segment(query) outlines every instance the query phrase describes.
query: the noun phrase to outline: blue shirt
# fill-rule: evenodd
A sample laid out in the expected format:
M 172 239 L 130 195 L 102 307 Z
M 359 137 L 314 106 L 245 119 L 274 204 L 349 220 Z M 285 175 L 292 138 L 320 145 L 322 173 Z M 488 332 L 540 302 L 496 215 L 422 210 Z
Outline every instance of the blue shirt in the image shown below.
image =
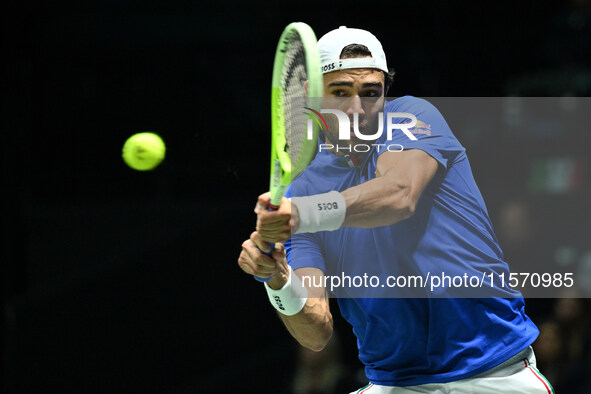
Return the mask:
M 327 275 L 355 277 L 373 275 L 383 280 L 389 275 L 417 275 L 422 277 L 443 272 L 448 275 L 474 275 L 482 278 L 482 273 L 508 276 L 508 267 L 505 263 L 482 197 L 476 184 L 464 149 L 453 134 L 439 111 L 426 101 L 408 95 L 386 103 L 384 112 L 402 112 L 414 114 L 419 121 L 411 131 L 417 140 L 413 141 L 400 130 L 395 130 L 389 140 L 385 131 L 373 145 L 366 159 L 357 167 L 350 167 L 344 160 L 325 150 L 319 153 L 307 169 L 293 182 L 288 195 L 299 196 L 323 193 L 333 190 L 341 191 L 374 178 L 378 157 L 390 148 L 421 149 L 439 162 L 439 170 L 421 195 L 413 216 L 394 225 L 366 229 L 346 227 L 335 231 L 295 235 L 286 244 L 288 262 L 293 268 L 314 267 L 321 269 Z M 499 297 L 475 298 L 438 298 L 436 293 L 442 289 L 412 293 L 412 298 L 398 296 L 390 289 L 363 287 L 334 289 L 342 315 L 352 326 L 358 342 L 359 357 L 366 367 L 366 374 L 371 382 L 382 385 L 404 386 L 455 381 L 479 374 L 503 362 L 531 344 L 538 335 L 538 330 L 525 313 L 523 297 L 507 288 L 500 289 Z

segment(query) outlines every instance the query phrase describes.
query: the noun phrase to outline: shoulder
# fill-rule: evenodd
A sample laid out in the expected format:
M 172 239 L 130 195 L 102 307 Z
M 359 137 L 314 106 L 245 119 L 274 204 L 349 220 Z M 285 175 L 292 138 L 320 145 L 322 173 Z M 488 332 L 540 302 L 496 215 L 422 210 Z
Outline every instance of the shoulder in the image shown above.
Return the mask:
M 406 112 L 417 113 L 428 111 L 434 111 L 439 112 L 435 106 L 432 103 L 425 99 L 412 96 L 404 96 L 392 100 L 388 100 L 385 106 L 388 112 L 401 111 L 405 110 Z
M 341 177 L 342 171 L 334 162 L 334 156 L 327 152 L 322 152 L 317 154 L 308 167 L 291 182 L 291 196 L 301 196 L 321 193 L 333 190 L 338 181 Z

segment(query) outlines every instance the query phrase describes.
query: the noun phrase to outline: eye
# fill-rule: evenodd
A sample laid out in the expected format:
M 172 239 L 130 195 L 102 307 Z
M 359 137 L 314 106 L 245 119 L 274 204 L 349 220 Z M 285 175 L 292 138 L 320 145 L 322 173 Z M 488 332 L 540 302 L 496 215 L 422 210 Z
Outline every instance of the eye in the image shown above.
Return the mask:
M 346 96 L 346 92 L 345 91 L 341 89 L 337 89 L 332 92 L 333 96 L 338 97 L 344 97 Z
M 381 91 L 375 90 L 369 90 L 365 92 L 364 92 L 363 96 L 366 97 L 374 98 L 375 97 L 380 97 L 381 95 Z

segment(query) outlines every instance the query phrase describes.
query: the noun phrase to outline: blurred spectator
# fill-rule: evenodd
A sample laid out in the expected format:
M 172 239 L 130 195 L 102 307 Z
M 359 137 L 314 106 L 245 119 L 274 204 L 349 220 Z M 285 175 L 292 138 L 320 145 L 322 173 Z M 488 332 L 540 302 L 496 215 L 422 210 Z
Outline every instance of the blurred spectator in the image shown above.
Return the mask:
M 521 200 L 514 200 L 506 202 L 502 209 L 500 220 L 502 237 L 504 242 L 504 246 L 510 248 L 511 250 L 518 249 L 521 245 L 530 243 L 534 237 L 533 226 L 531 214 L 527 204 Z
M 580 394 L 591 393 L 591 301 L 583 289 L 566 288 L 553 296 L 558 298 L 531 298 L 526 301 L 528 312 L 540 329 L 540 334 L 533 346 L 535 350 L 539 369 L 550 381 L 558 393 Z M 558 272 L 562 268 L 575 272 L 575 283 L 585 287 L 582 275 L 576 268 L 576 262 L 581 256 L 581 265 L 587 253 L 583 253 L 588 242 L 588 232 L 582 231 L 582 241 L 577 239 L 577 218 L 567 215 L 570 225 L 566 223 L 558 228 L 571 231 L 559 237 L 548 225 L 553 221 L 543 221 L 548 215 L 540 215 L 544 210 L 536 205 L 535 198 L 517 197 L 506 201 L 499 207 L 496 221 L 497 231 L 505 259 L 509 263 L 512 272 Z M 578 247 L 564 248 L 561 242 L 553 242 L 554 237 L 569 240 Z M 568 258 L 558 258 L 569 250 Z
M 541 272 L 545 270 L 549 272 L 554 268 L 553 253 L 554 243 L 552 242 L 553 234 L 539 214 L 541 209 L 538 205 L 536 196 L 519 196 L 508 199 L 499 206 L 495 221 L 496 231 L 505 261 L 508 263 L 512 272 Z
M 315 352 L 298 345 L 295 376 L 293 381 L 291 394 L 336 394 L 342 380 L 349 375 L 344 364 L 341 361 L 341 347 L 339 339 L 335 332 L 325 348 L 320 352 Z
M 565 374 L 567 358 L 567 353 L 565 345 L 564 335 L 559 324 L 556 320 L 551 318 L 537 325 L 540 330 L 540 335 L 533 345 L 535 352 L 537 364 L 538 368 L 552 384 L 555 388 L 560 387 Z
M 539 325 L 540 335 L 534 346 L 540 370 L 545 374 L 553 385 L 557 392 L 576 394 L 591 393 L 591 312 L 589 299 L 583 298 L 576 298 L 580 295 L 576 290 L 568 289 L 562 294 L 562 298 L 558 298 L 554 300 L 552 316 L 549 320 Z

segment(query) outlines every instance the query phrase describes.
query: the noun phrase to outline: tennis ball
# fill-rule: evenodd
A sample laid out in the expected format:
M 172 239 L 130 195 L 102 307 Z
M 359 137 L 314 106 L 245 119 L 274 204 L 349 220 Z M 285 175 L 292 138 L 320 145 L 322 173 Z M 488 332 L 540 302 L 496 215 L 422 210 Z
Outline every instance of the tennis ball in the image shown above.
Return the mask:
M 126 164 L 133 169 L 141 171 L 151 170 L 158 166 L 165 156 L 165 152 L 166 148 L 164 142 L 161 137 L 154 133 L 150 132 L 141 132 L 133 135 L 127 139 L 123 146 L 122 152 L 122 156 Z

